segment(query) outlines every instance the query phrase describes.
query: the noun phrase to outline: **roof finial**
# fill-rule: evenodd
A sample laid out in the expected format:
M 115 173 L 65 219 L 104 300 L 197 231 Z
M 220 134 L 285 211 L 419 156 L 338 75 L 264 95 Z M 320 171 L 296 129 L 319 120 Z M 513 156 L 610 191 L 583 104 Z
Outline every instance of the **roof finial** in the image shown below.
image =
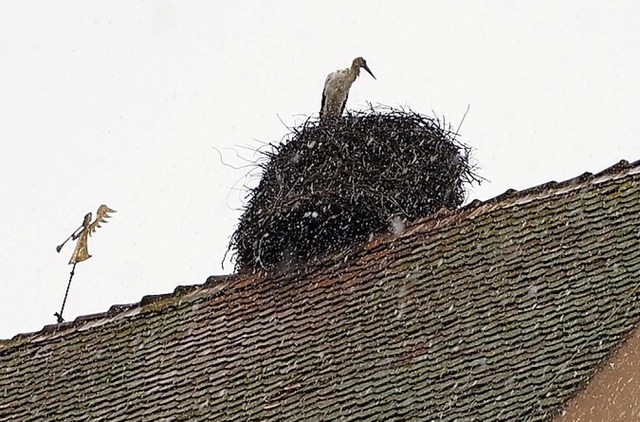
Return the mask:
M 70 260 L 69 265 L 73 264 L 60 312 L 53 313 L 59 323 L 65 322 L 62 316 L 66 302 L 71 282 L 75 273 L 75 268 L 78 262 L 81 262 L 92 257 L 88 251 L 88 237 L 99 228 L 101 223 L 107 223 L 106 219 L 111 217 L 108 213 L 117 212 L 103 204 L 98 208 L 96 218 L 92 223 L 92 212 L 87 213 L 84 217 L 83 222 L 65 241 L 56 247 L 56 251 L 59 253 L 66 243 L 70 240 L 78 240 Z

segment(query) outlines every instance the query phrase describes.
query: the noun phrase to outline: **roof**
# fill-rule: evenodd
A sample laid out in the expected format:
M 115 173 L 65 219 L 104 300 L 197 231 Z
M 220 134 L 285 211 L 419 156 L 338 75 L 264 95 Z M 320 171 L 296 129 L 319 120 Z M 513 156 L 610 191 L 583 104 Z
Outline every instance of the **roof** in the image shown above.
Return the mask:
M 596 175 L 588 174 L 560 183 L 553 182 L 520 192 L 511 191 L 486 202 L 476 201 L 459 210 L 441 212 L 408 225 L 401 235 L 382 236 L 318 263 L 279 273 L 211 277 L 204 285 L 177 288 L 173 294 L 143 298 L 139 304 L 112 307 L 108 312 L 53 326 L 0 343 L 0 420 L 254 420 L 393 420 L 549 420 L 574 396 L 640 321 L 640 162 L 622 162 Z

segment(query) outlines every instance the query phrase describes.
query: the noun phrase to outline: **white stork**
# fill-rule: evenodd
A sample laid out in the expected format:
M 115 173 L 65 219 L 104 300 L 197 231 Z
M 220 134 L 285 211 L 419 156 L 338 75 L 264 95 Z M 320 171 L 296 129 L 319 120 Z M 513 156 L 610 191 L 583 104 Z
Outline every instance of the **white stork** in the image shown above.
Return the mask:
M 323 91 L 320 115 L 321 118 L 335 118 L 341 116 L 344 110 L 349 91 L 353 83 L 359 75 L 361 67 L 365 70 L 375 79 L 375 77 L 367 65 L 365 60 L 361 57 L 357 57 L 353 62 L 350 68 L 335 71 L 329 74 L 326 79 Z

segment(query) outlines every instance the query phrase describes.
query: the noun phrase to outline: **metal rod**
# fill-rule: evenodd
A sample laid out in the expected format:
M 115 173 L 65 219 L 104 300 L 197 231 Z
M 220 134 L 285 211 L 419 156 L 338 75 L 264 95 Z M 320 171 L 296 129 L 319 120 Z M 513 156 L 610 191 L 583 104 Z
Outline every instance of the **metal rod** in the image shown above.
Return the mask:
M 68 295 L 72 279 L 75 273 L 75 268 L 77 263 L 74 263 L 74 264 L 70 273 L 70 275 L 68 283 L 62 304 L 60 312 L 55 312 L 54 315 L 57 319 L 57 323 L 61 323 L 64 322 L 63 316 L 62 316 Z

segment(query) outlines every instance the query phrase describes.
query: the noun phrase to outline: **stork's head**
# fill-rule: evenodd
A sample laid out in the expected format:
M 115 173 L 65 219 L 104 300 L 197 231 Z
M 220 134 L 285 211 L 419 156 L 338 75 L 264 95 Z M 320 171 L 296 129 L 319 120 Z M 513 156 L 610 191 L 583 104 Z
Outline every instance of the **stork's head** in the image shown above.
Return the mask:
M 354 59 L 352 66 L 354 68 L 359 69 L 361 68 L 368 72 L 374 79 L 376 79 L 372 72 L 371 71 L 368 67 L 364 58 L 360 57 L 358 57 Z

